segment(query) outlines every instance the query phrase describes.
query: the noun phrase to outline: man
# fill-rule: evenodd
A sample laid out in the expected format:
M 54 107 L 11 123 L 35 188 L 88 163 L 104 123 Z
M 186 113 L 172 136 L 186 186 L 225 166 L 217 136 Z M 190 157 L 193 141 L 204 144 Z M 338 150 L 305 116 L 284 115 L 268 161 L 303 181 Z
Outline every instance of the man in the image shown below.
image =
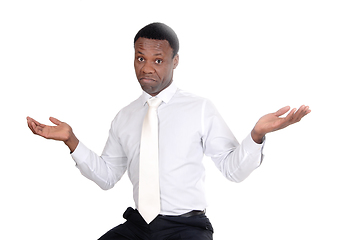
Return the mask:
M 103 189 L 111 189 L 127 170 L 133 186 L 133 193 L 136 209 L 128 208 L 123 215 L 127 222 L 112 229 L 99 239 L 112 239 L 212 239 L 213 229 L 204 211 L 207 205 L 204 194 L 204 178 L 205 172 L 202 162 L 203 154 L 210 156 L 224 176 L 231 181 L 240 182 L 261 164 L 264 139 L 267 133 L 281 129 L 299 121 L 310 112 L 308 106 L 301 106 L 297 111 L 293 108 L 285 118 L 279 118 L 289 111 L 290 107 L 284 107 L 276 112 L 262 116 L 247 138 L 239 144 L 213 105 L 206 99 L 188 93 L 178 89 L 173 82 L 173 72 L 179 62 L 178 51 L 179 47 L 178 38 L 172 29 L 162 23 L 154 23 L 146 26 L 137 33 L 134 40 L 135 55 L 134 65 L 137 78 L 144 92 L 140 97 L 121 110 L 113 120 L 106 145 L 100 157 L 86 147 L 77 139 L 69 125 L 54 118 L 49 120 L 57 126 L 48 126 L 40 123 L 29 117 L 27 119 L 28 125 L 32 132 L 45 138 L 63 141 L 69 148 L 73 158 L 82 174 L 96 183 Z M 152 123 L 157 130 L 148 131 L 148 120 L 152 117 L 156 123 Z M 147 141 L 148 135 L 155 134 L 157 140 Z M 153 101 L 158 101 L 157 106 L 153 106 Z M 149 184 L 155 179 L 155 185 Z M 155 166 L 153 170 L 145 172 Z M 156 187 L 156 191 L 150 189 Z M 150 193 L 144 193 L 147 189 Z M 152 159 L 145 161 L 148 157 Z

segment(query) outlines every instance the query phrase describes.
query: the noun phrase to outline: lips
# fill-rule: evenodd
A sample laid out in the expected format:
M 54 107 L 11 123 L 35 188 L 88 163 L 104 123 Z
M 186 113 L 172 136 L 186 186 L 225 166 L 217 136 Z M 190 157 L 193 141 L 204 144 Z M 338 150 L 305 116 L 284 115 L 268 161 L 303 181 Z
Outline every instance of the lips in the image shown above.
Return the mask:
M 155 81 L 155 79 L 149 78 L 141 78 L 141 80 L 150 81 Z
M 139 79 L 139 81 L 145 83 L 149 83 L 156 82 L 156 80 L 152 78 L 147 77 L 143 77 Z

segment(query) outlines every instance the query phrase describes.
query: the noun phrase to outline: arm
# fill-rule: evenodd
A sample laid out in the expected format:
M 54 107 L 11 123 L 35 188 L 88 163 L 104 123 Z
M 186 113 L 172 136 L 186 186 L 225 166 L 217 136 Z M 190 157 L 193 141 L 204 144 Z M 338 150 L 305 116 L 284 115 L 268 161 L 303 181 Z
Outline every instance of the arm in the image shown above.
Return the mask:
M 79 143 L 79 141 L 73 132 L 72 129 L 67 123 L 59 121 L 58 119 L 51 117 L 49 119 L 50 121 L 56 125 L 57 126 L 50 126 L 42 124 L 29 117 L 27 117 L 27 122 L 28 126 L 33 133 L 47 139 L 51 139 L 59 141 L 62 141 L 67 145 L 71 152 L 74 152 Z
M 56 126 L 48 126 L 40 123 L 29 117 L 27 117 L 27 122 L 29 127 L 33 133 L 47 139 L 62 141 L 69 147 L 77 167 L 84 176 L 93 181 L 104 190 L 112 188 L 115 184 L 123 175 L 126 170 L 126 159 L 118 146 L 114 137 L 110 135 L 102 156 L 99 156 L 85 146 L 77 139 L 70 126 L 64 122 L 62 122 L 57 119 L 51 117 L 50 120 Z
M 265 143 L 259 144 L 253 141 L 250 133 L 240 144 L 237 140 L 223 119 L 213 105 L 208 100 L 204 106 L 204 133 L 202 139 L 204 151 L 205 155 L 211 157 L 216 166 L 227 179 L 233 182 L 240 182 L 247 178 L 261 163 L 263 157 L 262 150 Z
M 204 119 L 209 119 L 205 125 L 208 126 L 208 131 L 204 138 L 205 142 L 205 154 L 211 157 L 218 169 L 222 172 L 225 177 L 231 181 L 240 182 L 246 178 L 261 164 L 263 156 L 262 151 L 264 143 L 263 140 L 267 133 L 281 129 L 299 121 L 310 112 L 309 107 L 303 106 L 297 111 L 294 109 L 288 114 L 286 118 L 280 118 L 280 116 L 286 113 L 291 108 L 285 107 L 279 110 L 275 113 L 268 114 L 262 117 L 257 123 L 249 136 L 239 144 L 221 117 L 215 109 L 209 108 L 205 112 L 207 113 Z

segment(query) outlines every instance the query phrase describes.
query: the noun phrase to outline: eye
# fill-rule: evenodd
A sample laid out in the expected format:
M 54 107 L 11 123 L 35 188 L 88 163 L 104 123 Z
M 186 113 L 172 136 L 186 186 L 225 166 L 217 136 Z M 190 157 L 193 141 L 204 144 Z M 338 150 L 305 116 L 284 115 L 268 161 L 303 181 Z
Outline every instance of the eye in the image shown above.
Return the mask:
M 140 62 L 143 62 L 144 60 L 144 58 L 143 57 L 139 57 L 136 59 Z
M 157 64 L 160 64 L 164 61 L 160 59 L 156 59 L 158 60 L 155 60 L 156 65 Z

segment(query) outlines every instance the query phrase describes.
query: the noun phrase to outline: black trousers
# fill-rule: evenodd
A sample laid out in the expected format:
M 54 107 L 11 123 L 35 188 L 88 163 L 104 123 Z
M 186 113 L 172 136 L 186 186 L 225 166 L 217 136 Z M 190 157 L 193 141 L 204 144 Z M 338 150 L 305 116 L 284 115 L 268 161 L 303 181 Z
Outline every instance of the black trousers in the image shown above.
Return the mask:
M 141 216 L 138 211 L 128 207 L 123 216 L 128 221 L 112 229 L 102 236 L 99 240 L 172 240 L 178 240 L 182 239 L 193 240 L 213 240 L 213 228 L 208 218 L 203 214 L 190 217 L 168 216 L 164 216 L 160 215 L 148 225 Z

